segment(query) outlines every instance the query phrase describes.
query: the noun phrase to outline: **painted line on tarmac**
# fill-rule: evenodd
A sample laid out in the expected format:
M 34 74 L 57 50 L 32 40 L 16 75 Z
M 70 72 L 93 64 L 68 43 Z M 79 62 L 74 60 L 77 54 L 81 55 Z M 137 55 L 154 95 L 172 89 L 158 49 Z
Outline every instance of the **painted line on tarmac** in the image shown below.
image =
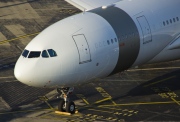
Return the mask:
M 53 109 L 34 109 L 32 110 L 24 110 L 14 111 L 4 112 L 0 112 L 0 115 L 6 114 L 10 114 L 23 113 L 27 112 L 40 111 L 44 110 L 45 111 L 56 111 Z
M 144 81 L 146 80 L 137 79 L 139 80 L 133 80 L 129 79 L 123 80 L 125 79 L 118 79 L 120 80 L 116 79 L 118 80 L 110 79 L 103 79 L 103 81 L 107 81 L 116 82 L 122 81 L 121 82 L 127 81 L 125 82 L 138 82 L 141 81 L 139 82 Z
M 86 104 L 87 105 L 89 105 L 89 102 L 88 102 L 83 94 L 76 94 L 77 97 L 83 100 Z
M 180 102 L 175 99 L 172 97 L 171 98 L 172 100 L 179 105 L 180 105 Z
M 167 67 L 163 68 L 154 68 L 140 69 L 130 69 L 126 71 L 143 71 L 156 70 L 163 70 L 170 69 L 168 70 L 173 69 L 180 69 L 180 67 Z
M 16 40 L 28 37 L 37 35 L 41 32 L 38 32 L 30 34 L 19 36 L 19 37 L 8 40 L 0 41 L 0 44 L 2 44 Z
M 106 101 L 111 100 L 111 98 L 104 98 L 104 99 L 96 101 L 94 104 L 98 104 Z
M 144 86 L 142 87 L 146 87 L 151 86 L 155 84 L 157 84 L 161 82 L 169 80 L 175 78 L 177 76 L 173 76 L 171 77 L 157 81 Z
M 82 98 L 83 101 L 88 105 L 89 105 L 89 103 L 86 99 Z
M 100 105 L 97 107 L 103 107 L 106 106 L 104 107 L 117 106 L 128 106 L 141 105 L 150 105 L 163 104 L 173 104 L 176 102 L 172 101 L 168 101 L 164 102 L 146 102 L 132 103 L 121 104 L 111 105 Z M 176 101 L 179 103 L 180 101 Z
M 101 110 L 93 109 L 88 109 L 88 110 L 100 112 L 108 113 L 113 114 L 115 112 Z
M 7 79 L 16 78 L 13 76 L 9 76 L 5 77 L 0 77 L 0 79 Z
M 112 96 L 108 93 L 101 87 L 97 87 L 95 88 L 102 96 L 103 98 L 104 96 L 104 99 L 96 101 L 94 104 L 96 104 L 109 100 L 114 104 L 112 105 L 116 105 L 116 103 L 112 100 Z
M 118 108 L 115 106 L 114 107 L 110 106 L 97 106 L 100 108 L 110 109 L 120 111 L 124 109 Z
M 105 98 L 101 100 L 99 100 L 92 104 L 97 104 L 107 101 L 111 101 L 113 105 L 117 105 L 116 104 L 112 99 L 113 98 Z

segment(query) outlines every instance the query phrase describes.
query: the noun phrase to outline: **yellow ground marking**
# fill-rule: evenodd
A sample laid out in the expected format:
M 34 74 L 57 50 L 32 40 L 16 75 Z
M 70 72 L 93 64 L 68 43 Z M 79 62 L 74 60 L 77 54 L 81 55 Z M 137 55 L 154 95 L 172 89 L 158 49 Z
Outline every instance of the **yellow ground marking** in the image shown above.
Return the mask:
M 116 103 L 112 100 L 111 96 L 110 98 L 105 98 L 101 100 L 96 101 L 94 104 L 98 104 L 109 100 L 114 104 L 112 105 L 116 105 Z
M 180 105 L 179 101 L 178 101 L 172 97 L 171 98 L 172 100 L 179 105 Z
M 73 115 L 71 113 L 59 111 L 55 111 L 56 114 L 69 115 Z M 78 112 L 79 111 L 75 111 L 76 115 Z
M 88 114 L 85 116 L 91 116 L 93 114 Z
M 54 108 L 50 105 L 48 101 L 49 99 L 45 96 L 39 96 L 39 98 L 38 96 L 39 100 L 43 101 L 48 105 L 50 109 L 56 109 Z
M 44 111 L 42 110 L 47 111 L 56 111 L 52 109 L 34 109 L 32 110 L 23 110 L 21 111 L 22 110 L 18 111 L 5 112 L 1 112 L 0 115 L 7 114 L 11 114 L 22 113 L 29 112 L 40 111 Z
M 81 98 L 88 106 L 89 104 L 89 103 L 86 99 L 82 98 Z
M 0 31 L 0 40 L 7 40 L 7 39 Z M 10 46 L 10 44 L 8 43 L 3 44 L 6 45 Z
M 151 86 L 155 84 L 157 84 L 161 82 L 166 81 L 170 79 L 175 78 L 177 76 L 174 76 L 164 79 L 151 83 L 147 85 L 142 86 L 145 87 Z
M 121 104 L 111 105 L 100 105 L 97 107 L 104 107 L 117 106 L 127 106 L 140 105 L 149 105 L 162 104 L 174 104 L 174 101 L 167 101 L 165 102 L 146 102 L 132 103 Z M 176 101 L 176 102 L 180 102 L 180 101 Z
M 132 116 L 134 114 L 130 114 L 127 116 Z
M 107 113 L 111 113 L 112 115 L 113 112 L 101 110 L 93 109 L 87 109 L 89 110 L 101 112 Z
M 53 108 L 46 100 L 45 102 L 49 107 L 51 109 L 56 109 L 54 108 Z
M 109 107 L 107 107 L 102 105 L 102 106 L 98 106 L 99 108 L 106 108 L 106 109 L 111 109 L 111 110 L 121 111 L 121 112 L 116 112 L 114 113 L 115 115 L 131 116 L 134 115 L 138 113 L 138 111 L 135 111 L 135 110 L 128 110 L 128 109 L 118 109 L 116 105 L 116 108 L 111 108 L 115 106 L 109 106 Z M 117 109 L 116 108 L 117 108 Z
M 67 120 L 67 118 L 62 118 L 62 117 L 52 117 L 52 116 L 40 116 L 41 119 L 48 119 L 51 120 L 51 121 L 54 120 L 54 121 L 61 121 L 61 122 L 63 121 L 63 122 L 67 122 L 66 120 Z M 68 117 L 70 117 L 69 115 Z M 68 122 L 70 122 L 68 121 Z
M 109 100 L 111 100 L 111 98 L 104 98 L 104 99 L 96 101 L 94 104 L 96 104 Z
M 103 108 L 115 110 L 119 110 L 117 111 L 124 110 L 119 108 L 115 107 L 117 108 L 112 108 L 112 106 L 107 107 L 109 106 L 98 106 L 99 108 Z
M 113 121 L 117 121 L 119 119 L 113 118 L 112 119 Z
M 89 102 L 85 99 L 84 95 L 80 94 L 76 94 L 76 96 L 82 99 L 86 104 L 87 105 L 89 105 Z
M 103 99 L 95 102 L 95 104 L 96 104 L 109 100 L 114 104 L 112 105 L 116 105 L 116 103 L 112 100 L 112 96 L 105 91 L 102 87 L 96 87 L 96 90 L 105 98 Z
M 0 44 L 2 44 L 16 40 L 28 37 L 38 35 L 40 33 L 38 32 L 36 33 L 34 33 L 20 36 L 19 37 L 8 40 L 0 41 Z
M 126 113 L 124 114 L 123 115 L 123 116 L 127 116 L 129 114 Z
M 111 98 L 111 102 L 114 104 L 112 105 L 116 105 L 116 104 Z
M 167 67 L 163 68 L 154 68 L 140 69 L 130 69 L 126 71 L 143 71 L 156 70 L 160 70 L 173 69 L 180 69 L 180 67 Z
M 124 114 L 121 112 L 116 112 L 113 114 L 118 115 Z
M 94 115 L 91 117 L 97 117 L 99 115 Z

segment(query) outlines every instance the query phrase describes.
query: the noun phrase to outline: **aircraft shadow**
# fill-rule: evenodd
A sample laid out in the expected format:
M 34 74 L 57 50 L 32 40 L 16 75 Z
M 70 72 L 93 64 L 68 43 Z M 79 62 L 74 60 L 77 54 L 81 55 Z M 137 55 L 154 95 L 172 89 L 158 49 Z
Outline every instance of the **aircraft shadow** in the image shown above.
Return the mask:
M 165 93 L 179 90 L 180 89 L 180 85 L 179 81 L 180 77 L 180 70 L 176 70 L 176 71 L 171 72 L 161 76 L 155 78 L 151 80 L 144 83 L 143 83 L 127 92 L 127 94 L 126 95 L 114 98 L 113 98 L 114 100 L 119 99 L 125 97 L 127 97 L 132 96 L 130 97 L 137 96 L 144 96 L 160 93 Z

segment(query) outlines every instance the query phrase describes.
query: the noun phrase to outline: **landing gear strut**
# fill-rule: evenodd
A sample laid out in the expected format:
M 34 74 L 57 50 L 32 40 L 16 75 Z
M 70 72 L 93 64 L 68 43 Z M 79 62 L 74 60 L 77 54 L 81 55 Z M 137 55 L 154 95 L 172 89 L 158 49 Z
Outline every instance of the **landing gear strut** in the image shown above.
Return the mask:
M 64 88 L 57 88 L 57 92 L 62 95 L 59 96 L 64 99 L 62 100 L 61 100 L 58 106 L 58 110 L 63 112 L 74 113 L 75 113 L 75 105 L 73 101 L 70 101 L 70 99 L 69 95 L 73 92 L 74 88 L 72 87 L 68 87 Z

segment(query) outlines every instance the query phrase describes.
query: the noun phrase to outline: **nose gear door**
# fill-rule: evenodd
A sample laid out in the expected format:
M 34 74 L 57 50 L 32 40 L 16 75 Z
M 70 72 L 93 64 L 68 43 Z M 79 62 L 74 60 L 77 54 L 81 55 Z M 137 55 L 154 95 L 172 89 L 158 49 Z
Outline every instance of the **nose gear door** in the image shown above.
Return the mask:
M 89 47 L 88 43 L 84 34 L 77 34 L 79 35 L 74 35 L 72 36 L 77 48 L 79 56 L 79 64 L 81 64 L 86 63 L 91 61 L 91 56 Z

